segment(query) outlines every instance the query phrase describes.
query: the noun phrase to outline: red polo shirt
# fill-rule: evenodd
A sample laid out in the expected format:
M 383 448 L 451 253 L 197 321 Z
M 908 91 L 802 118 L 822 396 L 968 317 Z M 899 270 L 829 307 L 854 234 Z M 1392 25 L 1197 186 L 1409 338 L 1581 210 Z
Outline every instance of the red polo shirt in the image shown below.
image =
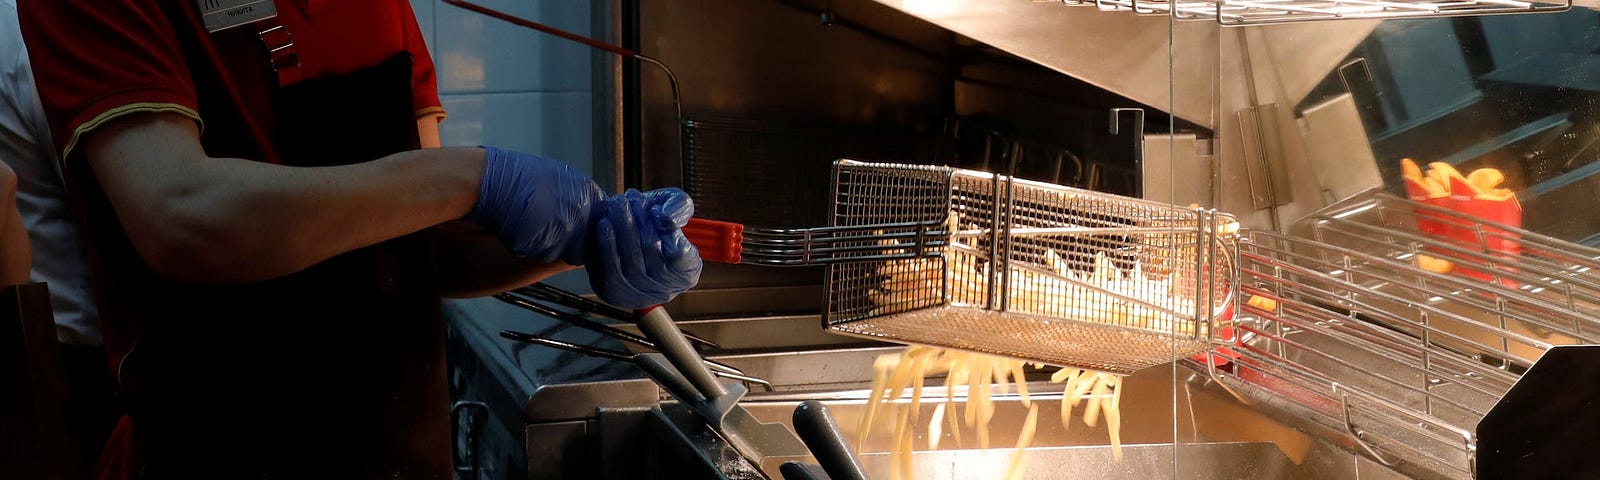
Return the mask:
M 154 430 L 176 439 L 179 431 L 219 432 L 218 439 L 196 438 L 190 447 L 216 448 L 210 454 L 232 455 L 228 443 L 259 452 L 236 458 L 282 465 L 373 466 L 354 477 L 449 478 L 447 409 L 437 291 L 429 286 L 428 247 L 415 235 L 351 252 L 284 278 L 256 284 L 205 285 L 172 281 L 155 274 L 133 248 L 79 148 L 84 136 L 114 118 L 136 112 L 170 112 L 191 118 L 201 125 L 201 142 L 208 155 L 296 165 L 315 163 L 281 156 L 274 140 L 281 131 L 274 99 L 279 83 L 256 27 L 248 24 L 213 33 L 206 31 L 196 0 L 39 0 L 20 3 L 19 15 L 40 95 L 64 167 L 70 195 L 83 216 L 106 347 L 113 369 L 147 413 L 122 426 L 102 459 L 108 478 L 138 473 L 145 452 L 127 448 Z M 416 117 L 442 116 L 431 62 L 407 0 L 275 0 L 279 22 L 291 33 L 304 81 L 387 68 L 399 53 L 411 53 L 411 107 Z M 396 271 L 361 267 L 394 258 L 417 259 Z M 392 296 L 388 302 L 344 302 L 353 293 Z M 336 431 L 322 428 L 314 422 L 338 423 Z M 403 98 L 404 88 L 397 88 L 385 98 Z M 356 108 L 359 119 L 380 115 Z M 382 118 L 404 117 L 404 106 Z M 188 415 L 181 426 L 166 420 Z M 198 332 L 194 335 L 171 336 L 177 330 Z M 150 335 L 159 326 L 168 334 Z
M 278 159 L 268 140 L 274 121 L 269 89 L 277 81 L 260 53 L 265 48 L 251 24 L 208 34 L 195 0 L 51 0 L 23 3 L 19 6 L 24 37 L 28 43 L 41 98 L 63 159 L 68 159 L 83 135 L 112 118 L 136 111 L 169 111 L 190 117 L 203 124 L 206 149 L 225 149 L 229 152 L 211 152 L 213 156 L 230 156 L 277 163 Z M 407 0 L 277 0 L 278 20 L 290 31 L 306 78 L 345 73 L 376 64 L 401 51 L 411 52 L 415 60 L 413 101 L 418 116 L 442 114 L 436 88 L 434 68 Z

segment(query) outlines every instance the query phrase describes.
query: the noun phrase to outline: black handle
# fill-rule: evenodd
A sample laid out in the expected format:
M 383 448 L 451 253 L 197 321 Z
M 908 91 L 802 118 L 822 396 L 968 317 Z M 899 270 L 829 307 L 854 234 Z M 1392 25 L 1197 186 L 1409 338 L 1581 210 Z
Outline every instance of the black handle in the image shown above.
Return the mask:
M 816 466 L 792 461 L 783 463 L 780 467 L 780 473 L 785 480 L 830 480 L 826 473 Z
M 809 449 L 829 478 L 836 480 L 867 480 L 865 473 L 850 450 L 838 426 L 824 404 L 815 400 L 807 400 L 798 406 L 793 415 L 792 422 L 796 432 Z

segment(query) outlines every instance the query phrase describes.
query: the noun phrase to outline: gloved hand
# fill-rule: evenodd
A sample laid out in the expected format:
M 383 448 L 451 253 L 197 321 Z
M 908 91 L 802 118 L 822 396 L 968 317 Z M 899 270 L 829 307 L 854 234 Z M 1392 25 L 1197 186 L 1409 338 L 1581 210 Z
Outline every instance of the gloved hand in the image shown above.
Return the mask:
M 588 258 L 588 273 L 593 290 L 605 301 L 622 308 L 640 309 L 664 303 L 694 286 L 698 281 L 703 266 L 698 251 L 688 240 L 681 229 L 693 215 L 693 202 L 686 193 L 676 188 L 667 188 L 644 193 L 634 190 L 609 198 L 604 202 L 603 217 L 598 220 Z
M 513 254 L 543 263 L 559 260 L 572 265 L 582 265 L 586 255 L 585 251 L 592 224 L 603 213 L 599 207 L 605 196 L 600 187 L 582 173 L 564 163 L 546 158 L 493 147 L 485 147 L 487 160 L 478 200 L 468 218 L 498 238 Z

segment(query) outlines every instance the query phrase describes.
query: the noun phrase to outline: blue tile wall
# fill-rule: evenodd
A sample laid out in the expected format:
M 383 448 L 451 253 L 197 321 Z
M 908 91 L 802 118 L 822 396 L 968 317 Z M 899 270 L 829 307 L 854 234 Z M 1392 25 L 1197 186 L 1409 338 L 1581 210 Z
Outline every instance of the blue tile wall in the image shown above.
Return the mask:
M 486 144 L 536 154 L 563 161 L 585 171 L 592 170 L 592 93 L 585 92 L 539 92 L 444 94 L 440 97 L 449 116 L 441 126 L 441 136 L 445 144 Z
M 436 0 L 409 0 L 437 68 L 439 91 L 449 118 L 441 125 L 441 140 L 446 145 L 493 145 L 555 158 L 592 173 L 594 159 L 591 51 L 586 47 L 494 19 Z M 484 6 L 576 33 L 590 35 L 593 11 L 589 0 L 475 0 Z M 587 280 L 578 271 L 552 280 L 557 286 L 587 293 Z
M 439 82 L 442 93 L 455 93 L 550 91 L 559 92 L 586 91 L 590 89 L 589 48 L 447 4 L 437 3 L 434 12 L 435 32 L 432 46 L 439 69 Z M 590 27 L 589 1 L 478 0 L 485 6 L 520 17 L 581 34 L 587 33 Z

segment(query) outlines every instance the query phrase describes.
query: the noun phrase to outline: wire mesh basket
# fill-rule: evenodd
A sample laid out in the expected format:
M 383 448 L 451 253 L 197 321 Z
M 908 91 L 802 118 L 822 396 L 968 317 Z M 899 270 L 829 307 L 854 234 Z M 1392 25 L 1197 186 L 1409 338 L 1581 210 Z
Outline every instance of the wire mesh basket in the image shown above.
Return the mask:
M 863 237 L 855 247 L 887 245 L 872 226 L 901 223 L 944 223 L 941 241 L 913 243 L 939 246 L 923 254 L 900 257 L 863 247 L 860 262 L 845 258 L 829 264 L 826 328 L 837 333 L 1004 355 L 1052 364 L 1124 374 L 1202 352 L 1222 341 L 1221 323 L 1227 320 L 1235 271 L 1231 251 L 1238 224 L 1232 217 L 1211 210 L 1187 208 L 975 171 L 950 168 L 841 161 L 834 168 L 833 225 Z M 851 245 L 847 238 L 835 238 L 843 248 Z

